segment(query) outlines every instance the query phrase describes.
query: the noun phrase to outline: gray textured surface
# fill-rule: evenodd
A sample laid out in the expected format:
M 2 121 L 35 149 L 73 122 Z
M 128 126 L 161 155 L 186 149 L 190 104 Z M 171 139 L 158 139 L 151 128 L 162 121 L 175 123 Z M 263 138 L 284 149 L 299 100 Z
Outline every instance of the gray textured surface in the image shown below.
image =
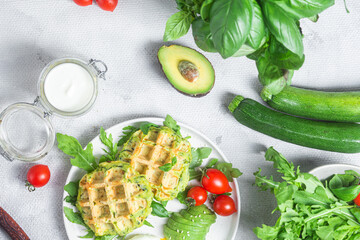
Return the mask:
M 163 44 L 161 40 L 166 20 L 175 10 L 174 0 L 120 1 L 115 13 L 104 12 L 96 6 L 80 8 L 70 0 L 47 1 L 43 0 L 4 0 L 0 9 L 0 109 L 4 109 L 9 104 L 20 101 L 32 102 L 37 94 L 37 79 L 43 67 L 52 59 L 67 56 L 77 56 L 85 59 L 97 58 L 107 62 L 109 69 L 106 82 L 101 82 L 98 100 L 93 110 L 85 116 L 73 120 L 54 118 L 53 122 L 57 131 L 67 133 L 78 138 L 83 145 L 98 134 L 100 126 L 107 128 L 119 122 L 138 117 L 151 116 L 164 117 L 168 112 L 176 119 L 200 130 L 217 143 L 230 160 L 245 173 L 240 179 L 242 207 L 241 221 L 236 239 L 255 239 L 251 229 L 263 223 L 271 224 L 273 220 L 269 214 L 275 206 L 271 193 L 258 192 L 252 185 L 254 180 L 252 174 L 260 166 L 266 174 L 274 174 L 271 165 L 265 162 L 259 151 L 264 146 L 274 146 L 288 158 L 301 165 L 303 170 L 307 171 L 317 166 L 332 163 L 359 164 L 359 154 L 347 155 L 309 149 L 282 142 L 257 133 L 238 124 L 227 111 L 226 106 L 234 93 L 260 100 L 258 94 L 260 87 L 256 79 L 257 73 L 254 63 L 246 58 L 234 58 L 224 61 L 218 55 L 205 54 L 213 64 L 216 71 L 216 85 L 210 94 L 204 98 L 196 99 L 183 96 L 170 87 L 160 70 L 156 57 L 157 49 Z M 322 89 L 338 90 L 359 88 L 360 38 L 360 2 L 349 0 L 348 5 L 351 13 L 347 14 L 340 0 L 336 5 L 321 15 L 319 22 L 315 24 L 309 21 L 302 21 L 306 59 L 304 66 L 295 74 L 294 85 Z M 62 218 L 62 202 L 63 186 L 71 165 L 55 147 L 41 163 L 49 165 L 52 175 L 51 181 L 47 186 L 32 193 L 26 191 L 23 184 L 27 170 L 31 165 L 18 162 L 9 163 L 0 157 L 0 180 L 1 186 L 0 204 L 13 216 L 29 235 L 31 239 L 67 239 Z M 196 47 L 190 34 L 175 43 Z M 7 235 L 0 229 L 0 239 L 8 239 Z

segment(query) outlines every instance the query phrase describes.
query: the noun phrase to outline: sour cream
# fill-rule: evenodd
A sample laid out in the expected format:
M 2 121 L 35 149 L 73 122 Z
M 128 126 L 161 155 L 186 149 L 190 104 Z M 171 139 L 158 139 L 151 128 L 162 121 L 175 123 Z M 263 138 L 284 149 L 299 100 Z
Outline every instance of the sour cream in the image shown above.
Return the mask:
M 95 89 L 94 79 L 88 71 L 83 67 L 77 64 L 73 63 L 62 63 L 50 70 L 45 79 L 44 84 L 44 92 L 47 99 L 50 104 L 57 109 L 61 111 L 68 112 L 75 112 L 80 110 L 84 108 L 91 100 L 93 96 Z

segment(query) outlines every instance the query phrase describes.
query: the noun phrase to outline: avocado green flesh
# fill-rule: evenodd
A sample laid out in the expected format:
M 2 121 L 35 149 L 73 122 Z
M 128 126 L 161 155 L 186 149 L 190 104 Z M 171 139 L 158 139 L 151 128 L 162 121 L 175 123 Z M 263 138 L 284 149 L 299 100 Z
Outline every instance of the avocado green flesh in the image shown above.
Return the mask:
M 195 220 L 184 218 L 181 214 L 176 212 L 172 214 L 172 219 L 175 221 L 180 223 L 189 225 L 199 227 L 197 226 L 204 227 L 208 227 L 209 224 L 207 223 L 200 222 L 196 221 L 195 223 Z
M 177 213 L 172 214 L 167 223 L 164 227 L 164 234 L 167 240 L 195 239 L 198 240 L 205 239 L 210 227 L 216 220 L 216 215 L 209 209 L 204 205 L 200 206 L 192 206 L 187 209 L 184 209 Z
M 180 213 L 184 218 L 189 219 L 194 219 L 195 221 L 207 224 L 211 224 L 215 222 L 216 220 L 216 218 L 212 217 L 213 216 L 201 215 L 199 218 L 198 215 L 194 215 L 189 212 L 185 210 L 181 210 Z
M 193 225 L 189 225 L 177 222 L 172 218 L 169 218 L 168 223 L 167 221 L 167 226 L 172 229 L 175 230 L 180 229 L 178 230 L 191 231 L 198 233 L 199 235 L 200 233 L 205 234 L 208 232 L 208 229 L 204 227 L 195 226 Z
M 185 94 L 193 96 L 199 96 L 207 94 L 212 88 L 214 84 L 215 80 L 215 73 L 213 68 L 210 62 L 200 53 L 193 49 L 177 45 L 171 45 L 170 47 L 163 46 L 159 49 L 158 56 L 159 61 L 166 76 L 171 84 L 179 91 Z M 192 82 L 186 80 L 180 72 L 178 68 L 180 61 L 187 61 L 195 65 L 199 71 L 199 75 L 198 79 Z
M 177 231 L 170 228 L 166 225 L 164 227 L 164 234 L 166 238 L 166 239 L 177 240 L 204 240 L 206 236 L 206 234 L 202 233 L 198 234 L 195 232 L 181 230 Z

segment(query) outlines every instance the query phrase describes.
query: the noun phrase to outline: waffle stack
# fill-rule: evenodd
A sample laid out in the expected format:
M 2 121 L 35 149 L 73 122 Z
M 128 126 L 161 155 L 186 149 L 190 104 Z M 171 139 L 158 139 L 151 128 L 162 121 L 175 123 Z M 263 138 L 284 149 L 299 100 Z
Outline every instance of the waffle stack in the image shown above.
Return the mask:
M 153 198 L 153 194 L 149 183 L 144 176 L 134 174 L 130 165 L 120 161 L 115 161 L 110 163 L 106 162 L 100 164 L 98 169 L 84 176 L 79 183 L 79 191 L 78 195 L 77 206 L 85 222 L 94 232 L 96 236 L 111 235 L 119 234 L 121 236 L 125 235 L 142 225 L 147 216 L 151 213 L 151 203 Z
M 130 163 L 132 167 L 138 174 L 146 176 L 146 179 L 149 181 L 154 193 L 156 200 L 165 201 L 174 199 L 178 193 L 184 190 L 189 180 L 189 165 L 191 161 L 191 145 L 187 140 L 178 135 L 170 128 L 164 126 L 162 127 L 151 127 L 146 135 L 140 130 L 134 133 L 130 139 L 125 144 L 119 156 L 120 160 Z M 168 172 L 158 168 L 167 164 L 171 164 L 174 158 L 176 158 L 176 164 L 170 168 Z

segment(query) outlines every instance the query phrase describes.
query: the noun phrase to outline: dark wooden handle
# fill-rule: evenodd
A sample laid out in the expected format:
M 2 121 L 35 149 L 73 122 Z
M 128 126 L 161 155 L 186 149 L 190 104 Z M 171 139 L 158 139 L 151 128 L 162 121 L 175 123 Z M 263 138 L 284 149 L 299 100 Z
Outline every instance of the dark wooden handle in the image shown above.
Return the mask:
M 8 233 L 12 240 L 30 240 L 30 239 L 22 229 L 15 221 L 4 209 L 0 207 L 0 226 Z

